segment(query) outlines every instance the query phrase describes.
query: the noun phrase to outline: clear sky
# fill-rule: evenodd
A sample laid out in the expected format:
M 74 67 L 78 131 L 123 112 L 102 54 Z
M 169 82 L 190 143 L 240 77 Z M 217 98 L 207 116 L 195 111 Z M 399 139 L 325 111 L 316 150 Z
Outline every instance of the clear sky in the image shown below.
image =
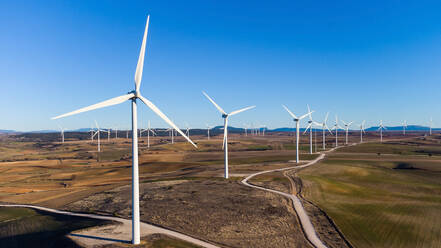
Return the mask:
M 286 104 L 296 114 L 305 114 L 307 102 L 317 112 L 312 116 L 320 122 L 328 110 L 333 118 L 336 113 L 344 120 L 359 122 L 366 118 L 368 125 L 376 125 L 381 118 L 386 125 L 397 125 L 405 119 L 411 124 L 427 125 L 432 114 L 435 126 L 441 126 L 441 1 L 202 1 L 0 1 L 0 129 L 28 130 L 55 129 L 58 124 L 71 129 L 91 126 L 95 118 L 102 126 L 126 128 L 130 122 L 130 107 L 128 103 L 54 121 L 49 120 L 54 116 L 126 93 L 134 88 L 133 80 L 147 14 L 151 15 L 146 57 L 141 92 L 162 110 L 182 128 L 188 123 L 191 128 L 222 124 L 221 116 L 202 94 L 203 89 L 228 112 L 249 105 L 257 105 L 256 109 L 231 117 L 231 125 L 239 126 L 245 123 L 264 124 L 270 127 L 292 126 L 292 121 L 280 104 Z M 144 127 L 150 119 L 154 128 L 167 126 L 146 107 L 142 105 L 139 119 Z

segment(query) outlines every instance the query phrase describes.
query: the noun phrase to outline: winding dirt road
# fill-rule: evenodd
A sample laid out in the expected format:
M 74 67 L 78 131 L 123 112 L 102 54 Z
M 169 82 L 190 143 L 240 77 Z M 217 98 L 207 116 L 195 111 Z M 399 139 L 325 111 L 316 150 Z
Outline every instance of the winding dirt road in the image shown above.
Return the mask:
M 116 242 L 128 242 L 127 238 L 131 237 L 131 232 L 132 224 L 131 220 L 121 218 L 91 214 L 77 213 L 53 209 L 38 206 L 14 204 L 0 204 L 0 207 L 19 207 L 30 208 L 53 213 L 72 216 L 91 218 L 95 219 L 115 221 L 122 224 L 114 225 L 110 225 L 82 230 L 78 233 L 74 233 L 67 235 L 72 239 L 80 243 L 89 247 L 92 247 L 96 245 L 101 245 Z M 217 246 L 171 230 L 141 222 L 141 227 L 142 235 L 145 236 L 151 234 L 163 234 L 207 248 L 220 248 Z
M 308 240 L 314 247 L 321 248 L 326 248 L 326 245 L 321 241 L 316 232 L 299 198 L 295 195 L 279 191 L 258 186 L 248 183 L 248 180 L 256 176 L 267 173 L 285 171 L 287 170 L 304 168 L 312 165 L 324 159 L 327 153 L 334 151 L 334 150 L 338 148 L 333 148 L 327 151 L 321 152 L 319 156 L 315 159 L 305 164 L 299 166 L 295 166 L 278 169 L 264 171 L 252 174 L 247 177 L 240 182 L 246 186 L 274 193 L 281 195 L 290 199 L 293 203 L 294 208 L 298 216 L 303 230 L 305 235 Z

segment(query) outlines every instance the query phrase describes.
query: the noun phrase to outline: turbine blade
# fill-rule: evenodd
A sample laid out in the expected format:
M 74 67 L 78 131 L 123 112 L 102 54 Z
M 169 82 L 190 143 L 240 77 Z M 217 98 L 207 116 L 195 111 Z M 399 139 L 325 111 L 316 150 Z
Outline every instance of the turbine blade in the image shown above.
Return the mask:
M 227 114 L 217 103 L 204 92 L 202 92 L 213 105 L 219 110 L 222 114 L 227 115 Z
M 143 39 L 139 56 L 135 74 L 135 86 L 137 93 L 139 90 L 142 78 L 143 69 L 144 65 L 144 61 L 146 44 L 147 36 L 148 32 L 149 20 L 149 16 L 148 14 L 147 19 L 144 35 L 143 34 Z
M 306 133 L 308 130 L 309 129 L 312 127 L 312 123 L 310 123 L 305 130 L 303 134 L 307 134 Z
M 234 111 L 229 114 L 229 116 L 235 115 L 239 113 L 243 112 L 247 110 L 255 108 L 257 106 L 251 106 L 238 110 Z
M 324 123 L 326 123 L 328 119 L 329 113 L 328 111 L 325 117 Z
M 52 120 L 61 118 L 73 115 L 92 110 L 110 106 L 114 105 L 119 104 L 135 96 L 133 95 L 135 94 L 131 93 L 126 95 L 116 97 L 99 103 L 92 105 L 64 114 L 51 118 Z
M 296 115 L 295 115 L 284 105 L 282 105 L 285 109 L 294 119 L 298 119 Z
M 310 109 L 309 104 L 307 104 L 308 112 L 311 113 L 311 110 Z M 309 115 L 309 118 L 312 122 L 312 117 L 313 116 Z
M 310 115 L 315 111 L 312 111 L 310 112 L 306 114 L 305 114 L 298 119 L 300 120 L 308 116 L 309 115 Z
M 151 102 L 147 99 L 140 95 L 137 97 L 145 104 L 154 112 L 179 133 L 189 142 L 195 147 L 197 148 L 197 145 L 184 134 L 168 117 L 164 114 Z
M 347 126 L 349 127 L 353 122 L 354 121 L 352 121 L 348 123 Z

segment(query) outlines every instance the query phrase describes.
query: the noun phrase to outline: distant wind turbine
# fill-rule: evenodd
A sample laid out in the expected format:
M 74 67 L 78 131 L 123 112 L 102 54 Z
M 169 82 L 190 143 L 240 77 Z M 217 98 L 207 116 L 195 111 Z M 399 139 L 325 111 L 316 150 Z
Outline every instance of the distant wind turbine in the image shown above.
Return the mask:
M 408 126 L 407 123 L 407 122 L 405 119 L 402 125 L 403 125 L 403 135 L 407 134 L 406 133 L 406 130 Z
M 326 148 L 326 136 L 325 138 L 326 128 L 332 135 L 332 133 L 328 126 L 327 125 L 327 121 L 329 113 L 330 112 L 328 112 L 325 117 L 324 121 L 322 123 L 314 122 L 316 121 L 312 122 L 316 125 L 321 127 L 322 129 L 322 136 L 323 146 L 323 150 L 327 149 Z
M 310 142 L 310 154 L 314 153 L 313 152 L 312 141 L 312 137 L 313 125 L 312 114 L 309 114 L 308 126 L 307 127 L 304 132 L 304 135 L 308 130 L 309 128 L 310 140 L 309 138 Z M 308 111 L 308 113 L 312 113 L 311 112 L 309 105 L 307 105 Z
M 224 177 L 228 179 L 228 123 L 229 117 L 253 108 L 255 108 L 255 106 L 251 106 L 231 112 L 232 113 L 227 113 L 211 98 L 204 92 L 202 92 L 205 96 L 218 110 L 222 115 L 222 117 L 224 120 L 224 135 L 223 140 L 224 160 Z
M 140 222 L 139 199 L 139 180 L 138 159 L 137 114 L 137 98 L 145 104 L 154 112 L 189 141 L 193 146 L 198 147 L 165 115 L 151 102 L 140 94 L 140 88 L 142 77 L 146 44 L 149 20 L 149 16 L 148 15 L 139 57 L 135 74 L 135 89 L 127 94 L 110 99 L 84 108 L 52 118 L 56 119 L 84 112 L 122 103 L 128 100 L 131 100 L 132 110 L 132 185 L 132 244 L 140 244 Z
M 433 121 L 431 116 L 430 118 L 430 122 L 429 131 L 429 135 L 432 135 L 432 129 Z
M 365 120 L 363 120 L 363 121 L 360 125 L 360 143 L 364 142 L 363 141 L 363 133 L 365 133 Z
M 289 114 L 290 114 L 294 121 L 296 125 L 296 163 L 299 163 L 299 133 L 300 125 L 299 121 L 303 119 L 314 112 L 313 110 L 311 113 L 311 111 L 306 114 L 302 115 L 303 116 L 298 117 L 291 112 L 285 105 L 282 105 Z
M 344 124 L 345 128 L 344 126 L 346 134 L 345 139 L 345 143 L 347 146 L 348 142 L 348 131 L 350 126 L 353 122 L 352 121 L 348 123 L 346 123 L 342 120 L 340 121 Z
M 338 130 L 339 128 L 344 129 L 339 125 L 338 120 L 338 118 L 336 114 L 335 123 L 332 129 L 330 130 L 334 130 L 335 128 L 335 147 L 338 147 Z
M 383 126 L 383 124 L 382 120 L 380 120 L 380 124 L 378 129 L 380 132 L 380 141 L 383 142 L 383 130 L 387 130 L 387 128 Z
M 59 125 L 58 125 L 60 130 L 61 140 L 62 143 L 64 143 L 64 133 L 65 129 L 63 128 Z

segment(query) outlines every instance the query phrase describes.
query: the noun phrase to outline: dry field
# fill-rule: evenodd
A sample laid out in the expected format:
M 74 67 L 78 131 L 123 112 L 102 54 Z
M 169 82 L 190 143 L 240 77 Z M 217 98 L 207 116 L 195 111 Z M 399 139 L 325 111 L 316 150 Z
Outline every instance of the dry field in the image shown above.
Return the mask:
M 140 146 L 141 219 L 159 225 L 228 247 L 310 247 L 304 236 L 290 202 L 279 196 L 246 187 L 237 182 L 244 176 L 258 171 L 295 166 L 289 161 L 295 159 L 295 146 L 290 135 L 276 133 L 264 137 L 231 135 L 230 156 L 230 180 L 223 179 L 223 153 L 221 149 L 221 137 L 217 136 L 208 141 L 203 137 L 192 136 L 198 143 L 199 149 L 195 149 L 178 137 L 175 144 L 170 144 L 166 137 L 156 137 L 151 140 L 152 146 L 148 150 L 146 138 L 141 138 Z M 130 188 L 131 174 L 130 139 L 102 140 L 102 153 L 96 153 L 96 144 L 89 141 L 69 139 L 65 143 L 25 140 L 19 140 L 11 137 L 0 139 L 0 202 L 33 204 L 55 208 L 115 215 L 130 218 L 131 194 Z M 329 211 L 317 202 L 320 208 L 303 201 L 319 234 L 329 247 L 343 247 L 344 243 L 319 208 Z M 398 136 L 395 141 L 399 147 L 394 156 L 406 156 L 418 162 L 421 157 L 433 161 L 417 165 L 436 171 L 437 150 L 435 146 L 428 152 L 407 148 L 412 145 Z M 281 173 L 272 173 L 257 177 L 251 182 L 284 191 L 299 192 L 291 180 L 296 180 L 295 175 L 288 177 Z M 144 247 L 191 247 L 191 245 L 163 237 L 148 237 L 144 242 Z M 329 159 L 352 160 L 359 157 L 356 147 L 343 149 Z M 391 155 L 377 154 L 377 146 L 385 152 L 385 145 L 367 144 L 362 148 L 372 152 L 362 158 L 368 160 L 381 156 L 381 161 Z M 302 189 L 309 198 L 323 197 L 315 190 L 314 181 L 302 176 L 307 187 Z M 301 160 L 313 159 L 316 155 L 308 155 L 308 135 L 303 135 L 301 142 Z M 359 140 L 358 132 L 350 136 L 351 143 Z M 328 148 L 333 145 L 334 137 L 327 135 Z M 369 134 L 364 139 L 378 140 L 377 134 Z M 317 135 L 319 150 L 321 145 L 321 136 Z M 434 143 L 436 141 L 420 140 L 418 142 Z M 357 244 L 349 234 L 352 243 Z
M 315 203 L 330 216 L 348 239 L 356 247 L 441 247 L 441 174 L 440 135 L 430 137 L 386 142 L 382 144 L 374 143 L 368 143 L 357 146 L 343 148 L 332 154 L 324 161 L 314 166 L 300 171 L 299 175 L 303 181 L 303 192 L 306 198 Z

